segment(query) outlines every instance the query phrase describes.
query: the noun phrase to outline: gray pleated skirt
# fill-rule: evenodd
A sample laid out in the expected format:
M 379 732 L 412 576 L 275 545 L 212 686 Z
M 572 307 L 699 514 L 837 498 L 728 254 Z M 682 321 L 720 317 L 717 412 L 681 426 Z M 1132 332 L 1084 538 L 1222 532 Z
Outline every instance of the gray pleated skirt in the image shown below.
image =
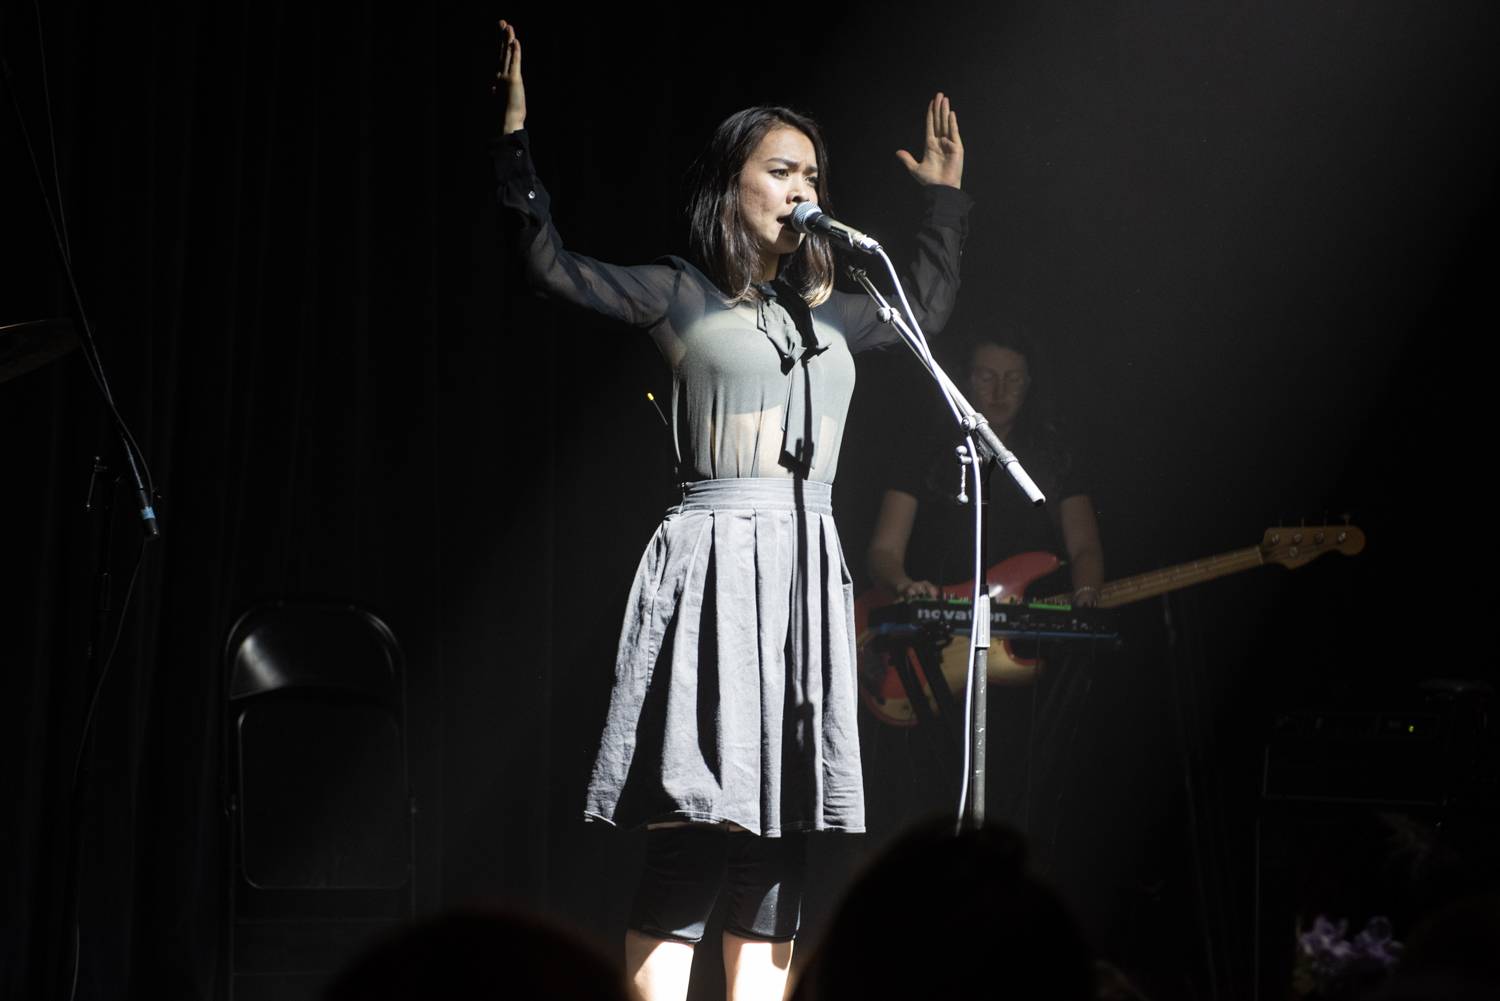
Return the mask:
M 681 503 L 669 509 L 638 565 L 621 634 L 609 711 L 587 794 L 585 816 L 625 827 L 666 820 L 729 822 L 766 837 L 807 830 L 863 831 L 864 805 L 858 738 L 852 584 L 833 522 L 829 484 L 788 479 L 744 478 L 688 483 Z

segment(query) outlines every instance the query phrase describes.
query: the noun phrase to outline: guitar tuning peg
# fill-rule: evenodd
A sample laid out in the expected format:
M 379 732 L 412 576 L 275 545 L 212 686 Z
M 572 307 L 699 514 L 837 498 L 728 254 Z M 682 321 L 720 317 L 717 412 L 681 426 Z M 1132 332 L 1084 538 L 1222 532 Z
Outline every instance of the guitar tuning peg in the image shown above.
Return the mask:
M 1343 512 L 1341 517 L 1346 527 L 1349 526 L 1352 520 L 1352 515 L 1348 512 Z

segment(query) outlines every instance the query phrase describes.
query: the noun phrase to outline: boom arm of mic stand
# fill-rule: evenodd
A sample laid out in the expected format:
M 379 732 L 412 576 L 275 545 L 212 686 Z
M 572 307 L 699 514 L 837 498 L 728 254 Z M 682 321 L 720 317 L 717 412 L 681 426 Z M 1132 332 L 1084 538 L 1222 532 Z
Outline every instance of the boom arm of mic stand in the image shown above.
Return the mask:
M 1046 503 L 1046 497 L 1026 471 L 1016 456 L 1006 448 L 981 414 L 976 414 L 977 422 L 972 430 L 977 444 L 987 457 L 993 459 L 1001 465 L 1033 506 L 1040 507 Z
M 881 317 L 895 326 L 905 342 L 936 381 L 956 420 L 963 429 L 975 436 L 977 445 L 985 459 L 992 459 L 1003 467 L 1033 506 L 1045 505 L 1046 498 L 1014 454 L 1004 446 L 983 415 L 972 406 L 932 356 L 923 339 L 909 327 L 898 312 L 890 306 L 863 269 L 850 267 L 849 272 L 879 306 Z

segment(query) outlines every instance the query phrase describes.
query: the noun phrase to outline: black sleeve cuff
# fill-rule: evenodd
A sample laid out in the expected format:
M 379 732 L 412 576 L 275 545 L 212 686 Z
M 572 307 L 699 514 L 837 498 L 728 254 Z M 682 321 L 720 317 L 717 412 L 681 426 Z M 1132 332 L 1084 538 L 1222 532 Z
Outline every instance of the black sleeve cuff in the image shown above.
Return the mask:
M 495 173 L 497 203 L 503 208 L 519 214 L 523 228 L 533 227 L 550 216 L 550 197 L 537 176 L 530 152 L 528 132 L 522 129 L 509 134 L 495 137 L 489 142 Z
M 965 230 L 968 215 L 974 203 L 972 198 L 960 189 L 945 185 L 931 184 L 922 187 L 926 215 L 932 224 L 942 227 Z
M 521 129 L 507 135 L 496 136 L 490 140 L 490 150 L 494 166 L 496 183 L 500 188 L 514 182 L 518 176 L 534 176 L 535 172 L 529 148 L 529 137 L 525 129 Z

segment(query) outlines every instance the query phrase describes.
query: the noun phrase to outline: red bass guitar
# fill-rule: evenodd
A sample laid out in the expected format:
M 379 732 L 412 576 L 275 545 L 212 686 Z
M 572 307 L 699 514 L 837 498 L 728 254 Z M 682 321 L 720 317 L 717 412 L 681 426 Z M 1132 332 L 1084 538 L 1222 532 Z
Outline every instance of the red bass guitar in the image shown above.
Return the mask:
M 1097 605 L 1102 608 L 1118 607 L 1220 577 L 1272 563 L 1293 569 L 1331 551 L 1354 556 L 1365 547 L 1364 533 L 1351 525 L 1268 528 L 1258 545 L 1109 582 L 1100 588 Z M 874 644 L 869 619 L 871 611 L 897 601 L 889 591 L 878 586 L 861 594 L 854 603 L 860 658 L 861 697 L 869 711 L 884 724 L 905 727 L 915 725 L 918 719 L 891 659 L 893 653 Z M 987 569 L 986 578 L 992 601 L 1020 604 L 1030 583 L 1058 569 L 1063 562 L 1051 553 L 1029 552 L 1013 556 Z M 1026 684 L 1033 680 L 1039 659 L 1017 656 L 1009 639 L 996 639 L 989 649 L 988 679 L 991 684 Z M 968 633 L 957 630 L 941 652 L 940 672 L 951 691 L 960 692 L 967 667 Z M 928 699 L 936 708 L 926 674 L 913 649 L 897 651 L 907 657 Z M 942 600 L 965 601 L 972 595 L 972 582 L 941 587 Z M 1070 592 L 1038 599 L 1032 603 L 1065 606 L 1071 603 Z

